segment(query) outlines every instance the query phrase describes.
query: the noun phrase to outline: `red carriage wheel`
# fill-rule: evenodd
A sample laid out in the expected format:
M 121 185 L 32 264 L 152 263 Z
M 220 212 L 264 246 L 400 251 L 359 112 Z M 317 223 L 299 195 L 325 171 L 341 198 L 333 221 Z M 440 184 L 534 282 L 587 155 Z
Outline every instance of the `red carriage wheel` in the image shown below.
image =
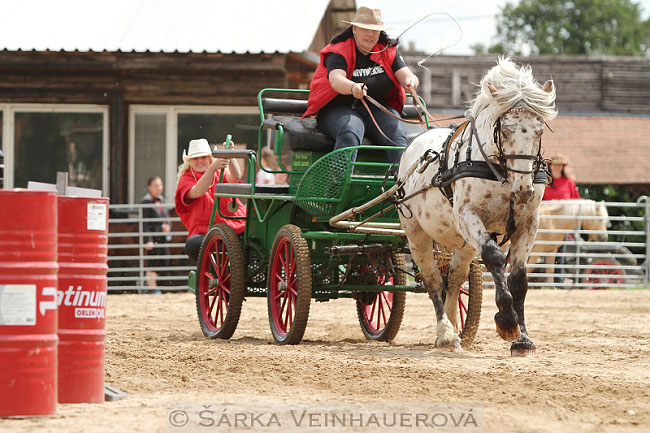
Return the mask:
M 589 288 L 593 290 L 603 289 L 607 289 L 611 287 L 610 285 L 622 284 L 624 282 L 623 278 L 624 270 L 620 269 L 621 264 L 618 260 L 611 258 L 606 258 L 591 263 L 592 266 L 601 267 L 599 268 L 591 268 L 587 270 L 587 284 L 594 284 Z
M 301 236 L 299 227 L 290 224 L 282 227 L 276 235 L 271 253 L 269 268 L 267 298 L 270 327 L 275 341 L 281 344 L 298 344 L 303 337 L 309 314 L 312 284 L 311 267 L 308 244 Z
M 224 224 L 219 224 L 212 228 L 205 237 L 202 243 L 198 258 L 196 291 L 195 292 L 198 317 L 203 334 L 212 339 L 218 338 L 227 339 L 231 337 L 237 326 L 240 315 L 241 307 L 245 293 L 244 270 L 244 262 L 242 250 L 238 237 L 232 228 Z
M 401 292 L 380 291 L 382 292 L 365 292 L 358 294 L 356 303 L 357 309 L 357 313 L 362 330 L 367 339 L 379 341 L 390 341 L 394 339 L 398 332 L 402 321 L 405 305 L 406 294 Z M 387 278 L 382 274 L 377 275 L 377 285 L 407 285 L 406 274 L 400 270 L 396 270 L 395 276 Z M 404 255 L 400 254 L 393 255 L 393 262 L 396 268 L 405 269 L 405 260 Z

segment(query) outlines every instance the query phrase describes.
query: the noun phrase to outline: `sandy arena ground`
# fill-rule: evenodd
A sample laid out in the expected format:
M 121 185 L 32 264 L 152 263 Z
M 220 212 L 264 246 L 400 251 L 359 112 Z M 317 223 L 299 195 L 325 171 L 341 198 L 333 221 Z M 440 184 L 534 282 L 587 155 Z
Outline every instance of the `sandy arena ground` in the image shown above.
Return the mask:
M 499 339 L 494 330 L 494 291 L 485 290 L 481 324 L 475 345 L 460 353 L 443 352 L 434 347 L 435 336 L 433 307 L 425 294 L 408 294 L 404 322 L 393 344 L 366 342 L 361 333 L 352 299 L 311 304 L 310 320 L 302 344 L 290 347 L 273 345 L 268 323 L 265 299 L 255 298 L 245 301 L 238 329 L 230 342 L 205 340 L 199 328 L 193 295 L 187 293 L 156 295 L 109 295 L 107 311 L 106 382 L 128 393 L 126 400 L 96 405 L 59 405 L 56 417 L 0 421 L 0 431 L 25 432 L 164 432 L 167 402 L 277 402 L 281 401 L 338 402 L 478 402 L 483 406 L 485 432 L 650 432 L 650 328 L 650 291 L 573 291 L 530 290 L 526 306 L 529 332 L 539 348 L 534 358 L 510 358 L 509 344 Z

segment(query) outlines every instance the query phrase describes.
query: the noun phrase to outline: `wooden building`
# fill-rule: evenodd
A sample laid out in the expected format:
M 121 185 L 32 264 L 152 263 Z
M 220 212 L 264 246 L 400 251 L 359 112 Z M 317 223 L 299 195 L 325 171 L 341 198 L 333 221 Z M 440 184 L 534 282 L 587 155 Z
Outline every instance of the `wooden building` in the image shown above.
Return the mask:
M 93 11 L 80 20 L 67 13 L 58 17 L 52 31 L 33 43 L 32 26 L 24 23 L 30 16 L 16 11 L 17 28 L 0 28 L 0 146 L 5 156 L 5 187 L 22 187 L 30 180 L 54 182 L 56 171 L 69 171 L 71 185 L 102 189 L 114 203 L 140 202 L 148 176 L 161 175 L 167 187 L 166 196 L 170 198 L 182 152 L 190 139 L 204 137 L 215 144 L 231 133 L 238 144 L 255 145 L 260 121 L 255 98 L 260 89 L 271 87 L 306 88 L 318 61 L 318 51 L 342 27 L 341 20 L 354 17 L 355 0 L 293 0 L 230 2 L 197 0 L 189 6 L 173 0 L 150 2 L 115 0 L 120 3 L 98 15 Z M 650 154 L 650 59 L 594 57 L 535 57 L 515 60 L 531 64 L 535 75 L 541 82 L 552 77 L 556 83 L 560 116 L 555 122 L 556 133 L 543 136 L 547 156 L 557 151 L 569 155 L 580 183 L 631 183 L 650 184 L 645 156 Z M 437 112 L 462 112 L 482 75 L 497 61 L 495 56 L 434 56 L 425 63 L 428 70 L 416 66 L 424 53 L 404 52 L 406 61 L 421 78 L 420 93 Z M 607 166 L 635 167 L 625 178 Z M 44 4 L 42 14 L 56 13 L 57 2 Z M 593 166 L 605 160 L 604 169 L 598 172 Z M 64 38 L 61 29 L 71 29 L 72 36 Z
M 549 124 L 554 132 L 546 131 L 543 137 L 543 146 L 546 158 L 560 152 L 568 157 L 579 184 L 611 184 L 627 186 L 640 193 L 650 194 L 650 58 L 571 56 L 537 56 L 514 59 L 519 64 L 529 64 L 537 80 L 542 83 L 551 78 L 556 85 L 558 117 Z M 423 53 L 408 53 L 404 59 L 419 76 L 421 83 L 420 93 L 431 108 L 440 112 L 462 112 L 474 95 L 481 77 L 496 63 L 497 56 L 436 56 L 424 63 L 428 70 L 417 66 L 418 61 L 427 56 Z
M 29 45 L 28 35 L 12 45 L 11 38 L 1 38 L 8 29 L 0 30 L 0 88 L 0 147 L 5 153 L 5 187 L 23 187 L 31 180 L 54 183 L 56 171 L 68 171 L 71 185 L 100 189 L 110 196 L 112 203 L 140 202 L 146 182 L 151 175 L 161 175 L 167 187 L 166 196 L 171 198 L 177 169 L 183 151 L 190 139 L 204 137 L 213 143 L 222 142 L 229 133 L 237 143 L 251 146 L 257 143 L 258 114 L 256 96 L 262 88 L 307 88 L 317 57 L 309 51 L 341 27 L 340 19 L 351 19 L 355 12 L 355 0 L 318 0 L 307 2 L 297 0 L 230 2 L 196 1 L 184 6 L 179 2 L 165 0 L 158 2 L 126 2 L 114 26 L 120 37 L 115 45 L 108 39 L 82 38 L 57 40 L 56 34 L 44 36 L 43 45 Z M 214 34 L 198 32 L 212 21 L 220 25 Z M 86 25 L 107 26 L 89 15 Z M 58 21 L 55 26 L 80 25 Z

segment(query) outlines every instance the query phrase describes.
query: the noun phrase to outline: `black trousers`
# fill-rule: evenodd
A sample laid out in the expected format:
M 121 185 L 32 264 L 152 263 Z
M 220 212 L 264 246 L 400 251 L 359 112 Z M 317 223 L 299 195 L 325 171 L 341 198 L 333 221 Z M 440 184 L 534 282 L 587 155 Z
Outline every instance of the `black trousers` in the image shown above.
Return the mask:
M 187 254 L 190 261 L 192 265 L 197 265 L 198 256 L 202 242 L 205 237 L 205 234 L 198 234 L 192 236 L 187 239 L 185 246 L 185 253 Z

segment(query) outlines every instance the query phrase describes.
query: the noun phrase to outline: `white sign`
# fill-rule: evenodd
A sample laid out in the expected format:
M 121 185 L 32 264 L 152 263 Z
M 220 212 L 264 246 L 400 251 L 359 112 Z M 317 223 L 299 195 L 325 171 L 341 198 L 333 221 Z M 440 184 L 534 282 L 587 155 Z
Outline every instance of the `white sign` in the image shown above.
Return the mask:
M 36 285 L 30 284 L 8 284 L 6 285 L 0 285 L 0 325 L 21 326 L 36 326 Z
M 104 231 L 106 230 L 107 212 L 107 205 L 103 203 L 87 203 L 87 230 L 97 230 Z

